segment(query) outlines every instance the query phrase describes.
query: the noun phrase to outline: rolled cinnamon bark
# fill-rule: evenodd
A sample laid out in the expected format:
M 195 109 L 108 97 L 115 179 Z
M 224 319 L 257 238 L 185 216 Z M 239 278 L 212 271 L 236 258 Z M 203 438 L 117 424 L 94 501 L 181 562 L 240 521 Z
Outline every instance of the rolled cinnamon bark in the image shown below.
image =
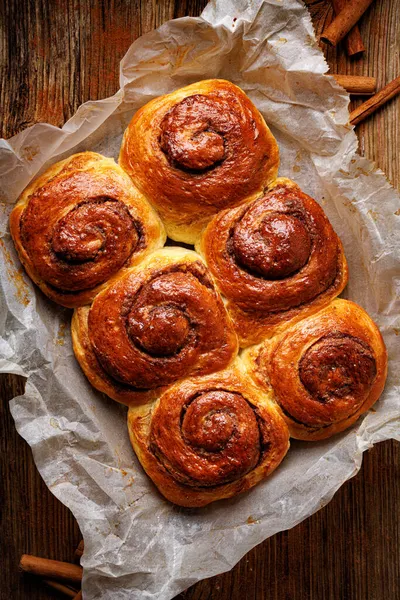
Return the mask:
M 82 539 L 79 544 L 74 554 L 74 562 L 79 563 L 84 551 L 84 540 Z
M 372 77 L 362 76 L 345 75 L 337 74 L 333 74 L 333 76 L 339 84 L 348 92 L 353 95 L 360 95 L 373 94 L 376 90 L 376 78 Z
M 64 562 L 42 558 L 30 555 L 22 555 L 19 567 L 22 571 L 36 575 L 42 576 L 47 578 L 54 579 L 61 581 L 67 581 L 79 583 L 81 582 L 83 569 L 79 566 Z
M 381 90 L 353 111 L 350 114 L 350 122 L 352 125 L 356 125 L 362 121 L 396 95 L 400 93 L 400 76 L 387 85 Z
M 373 0 L 351 0 L 336 17 L 323 33 L 320 38 L 323 42 L 333 46 L 336 46 L 345 36 L 358 21 L 362 15 L 367 9 Z
M 365 48 L 363 43 L 358 25 L 356 23 L 350 30 L 345 39 L 345 43 L 346 51 L 349 56 L 353 56 L 361 53 L 365 51 Z M 332 3 L 334 10 L 336 16 L 344 9 L 346 5 L 351 3 L 351 0 L 332 0 Z
M 62 584 L 55 581 L 49 580 L 44 580 L 44 583 L 49 587 L 53 589 L 67 597 L 75 599 L 77 595 L 78 591 L 75 589 L 71 588 L 68 586 Z

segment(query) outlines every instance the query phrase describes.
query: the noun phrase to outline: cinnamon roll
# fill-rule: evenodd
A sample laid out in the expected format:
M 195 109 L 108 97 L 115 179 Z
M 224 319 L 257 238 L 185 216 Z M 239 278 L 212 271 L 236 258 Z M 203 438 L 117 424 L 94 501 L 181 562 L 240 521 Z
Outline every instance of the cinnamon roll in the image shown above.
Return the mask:
M 258 199 L 239 207 L 223 211 L 213 218 L 203 235 L 199 248 L 221 292 L 227 299 L 227 307 L 235 326 L 241 346 L 249 346 L 277 333 L 288 325 L 322 308 L 341 292 L 347 283 L 347 266 L 341 243 L 320 206 L 311 198 L 302 192 L 296 184 L 285 178 L 279 178 L 270 191 Z
M 289 446 L 289 439 L 287 427 L 277 408 L 267 394 L 260 392 L 235 368 L 206 376 L 188 379 L 172 386 L 154 403 L 130 408 L 128 414 L 128 427 L 132 445 L 144 469 L 164 496 L 176 504 L 187 507 L 199 507 L 216 500 L 233 496 L 247 490 L 272 473 L 285 456 Z
M 262 116 L 242 90 L 228 81 L 220 80 L 204 80 L 153 100 L 136 112 L 125 133 L 118 162 L 130 175 L 134 183 L 156 208 L 163 220 L 169 237 L 177 241 L 194 244 L 205 225 L 218 210 L 239 205 L 261 191 L 276 179 L 279 161 L 278 147 Z
M 49 298 L 67 307 L 75 307 L 89 303 L 105 284 L 120 271 L 136 263 L 151 251 L 164 245 L 166 237 L 164 227 L 155 212 L 140 193 L 134 187 L 126 174 L 113 160 L 92 152 L 84 152 L 70 157 L 50 167 L 24 190 L 10 217 L 10 230 L 21 261 L 30 277 Z
M 72 323 L 73 346 L 77 359 L 92 385 L 112 398 L 123 403 L 139 403 L 157 397 L 161 389 L 180 379 L 194 374 L 205 374 L 225 368 L 237 355 L 237 338 L 220 297 L 216 291 L 206 267 L 195 252 L 179 248 L 164 248 L 144 259 L 137 268 L 133 268 L 98 295 L 91 306 L 78 308 L 75 312 Z
M 243 359 L 250 375 L 262 389 L 272 391 L 283 413 L 292 437 L 311 441 L 325 439 L 349 427 L 377 401 L 383 390 L 387 372 L 387 353 L 382 337 L 376 325 L 363 309 L 351 301 L 336 299 L 323 310 L 304 319 L 274 338 L 245 351 Z

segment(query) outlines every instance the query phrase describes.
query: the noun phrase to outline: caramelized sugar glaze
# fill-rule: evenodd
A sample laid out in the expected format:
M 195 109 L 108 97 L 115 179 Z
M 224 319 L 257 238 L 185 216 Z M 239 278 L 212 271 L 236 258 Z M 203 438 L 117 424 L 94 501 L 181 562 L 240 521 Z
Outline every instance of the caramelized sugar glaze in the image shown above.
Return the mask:
M 341 243 L 320 206 L 289 179 L 277 178 L 279 155 L 276 142 L 260 114 L 243 91 L 227 81 L 213 80 L 198 82 L 150 102 L 135 114 L 124 135 L 118 166 L 113 160 L 92 152 L 76 154 L 50 167 L 24 190 L 10 217 L 11 234 L 26 272 L 50 299 L 75 309 L 71 329 L 75 355 L 92 386 L 128 407 L 128 427 L 132 445 L 143 467 L 165 497 L 182 506 L 199 506 L 246 491 L 270 474 L 278 466 L 289 448 L 289 436 L 310 441 L 325 438 L 345 429 L 373 405 L 383 390 L 387 366 L 386 348 L 375 324 L 362 309 L 350 301 L 334 300 L 347 284 L 347 266 Z M 161 248 L 167 240 L 163 222 L 171 239 L 195 244 L 200 254 L 181 248 Z M 238 358 L 238 346 L 247 347 Z
M 277 467 L 287 452 L 289 445 L 288 429 L 279 411 L 268 395 L 251 385 L 237 363 L 229 369 L 210 375 L 185 380 L 174 385 L 161 395 L 158 401 L 153 405 L 131 407 L 128 414 L 128 426 L 133 446 L 143 466 L 163 494 L 172 501 L 185 506 L 202 506 L 212 501 L 233 496 L 250 488 L 267 476 Z
M 205 266 L 196 253 L 177 248 L 166 248 L 154 253 L 138 267 L 134 268 L 96 297 L 91 308 L 85 307 L 75 311 L 73 323 L 73 339 L 76 354 L 93 385 L 117 400 L 128 403 L 153 397 L 157 390 L 189 375 L 204 374 L 225 368 L 237 354 L 237 338 L 225 309 Z
M 64 161 L 55 164 L 25 189 L 10 217 L 10 229 L 21 260 L 30 276 L 46 295 L 64 306 L 71 307 L 83 305 L 91 301 L 110 279 L 126 267 L 136 263 L 145 255 L 164 244 L 165 236 L 163 225 L 142 195 L 133 187 L 128 177 L 114 161 L 92 152 L 87 152 L 72 156 Z
M 322 310 L 287 328 L 283 333 L 247 350 L 242 356 L 248 371 L 260 387 L 271 391 L 282 410 L 292 437 L 312 441 L 326 438 L 347 428 L 372 406 L 382 393 L 387 373 L 387 353 L 382 337 L 376 325 L 364 310 L 354 303 L 346 300 L 336 299 Z
M 140 109 L 134 116 L 125 133 L 119 159 L 121 165 L 131 177 L 134 183 L 157 209 L 166 227 L 168 236 L 174 240 L 194 244 L 210 218 L 222 209 L 243 203 L 272 183 L 276 177 L 279 161 L 278 147 L 262 116 L 242 90 L 228 81 L 220 80 L 205 80 L 153 100 Z
M 275 334 L 289 323 L 299 319 L 323 307 L 342 291 L 347 282 L 347 266 L 340 240 L 317 202 L 302 192 L 299 187 L 288 179 L 280 178 L 265 195 L 245 205 L 220 212 L 209 224 L 202 238 L 199 251 L 203 254 L 221 292 L 228 300 L 227 306 L 239 336 L 241 346 L 249 346 Z

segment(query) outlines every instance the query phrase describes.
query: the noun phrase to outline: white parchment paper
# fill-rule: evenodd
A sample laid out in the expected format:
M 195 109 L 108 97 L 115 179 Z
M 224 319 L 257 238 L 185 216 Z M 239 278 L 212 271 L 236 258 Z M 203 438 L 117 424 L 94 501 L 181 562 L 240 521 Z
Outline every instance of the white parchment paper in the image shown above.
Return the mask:
M 296 0 L 216 0 L 208 5 L 200 18 L 176 19 L 134 42 L 121 63 L 121 89 L 114 97 L 84 104 L 62 129 L 45 124 L 34 125 L 8 141 L 0 141 L 1 247 L 0 371 L 27 376 L 26 393 L 10 402 L 17 429 L 31 446 L 37 467 L 50 489 L 75 514 L 84 536 L 84 599 L 169 599 L 198 580 L 230 569 L 244 554 L 267 537 L 294 526 L 327 503 L 338 488 L 360 468 L 363 451 L 375 443 L 392 437 L 400 439 L 399 375 L 400 337 L 400 199 L 383 175 L 370 162 L 356 155 L 357 137 L 348 125 L 348 96 L 331 78 L 323 75 L 328 69 L 315 39 L 309 15 L 301 2 Z M 374 409 L 350 430 L 327 441 L 311 444 L 295 442 L 277 473 L 245 495 L 198 510 L 179 509 L 163 499 L 141 469 L 129 443 L 126 428 L 126 409 L 93 390 L 74 359 L 69 332 L 71 312 L 48 301 L 25 275 L 20 266 L 8 232 L 8 215 L 20 192 L 36 174 L 50 164 L 80 150 L 94 150 L 117 158 L 122 132 L 135 111 L 152 98 L 198 80 L 213 77 L 227 78 L 242 87 L 262 112 L 281 146 L 281 175 L 289 177 L 320 202 L 343 241 L 350 268 L 350 282 L 344 295 L 364 306 L 380 326 L 389 351 L 390 368 L 386 391 Z

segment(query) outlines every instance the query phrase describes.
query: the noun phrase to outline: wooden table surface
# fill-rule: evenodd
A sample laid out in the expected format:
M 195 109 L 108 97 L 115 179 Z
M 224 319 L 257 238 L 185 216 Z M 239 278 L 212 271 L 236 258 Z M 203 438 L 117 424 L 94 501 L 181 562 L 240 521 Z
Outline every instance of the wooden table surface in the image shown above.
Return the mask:
M 341 488 L 329 504 L 305 522 L 264 542 L 245 556 L 231 572 L 200 582 L 178 597 L 182 600 L 400 600 L 400 540 L 399 519 L 400 493 L 400 445 L 388 440 L 366 452 L 361 472 Z M 206 0 L 1 0 L 0 63 L 2 85 L 0 91 L 3 117 L 0 134 L 7 138 L 40 121 L 61 126 L 83 102 L 110 96 L 118 89 L 119 62 L 133 40 L 169 19 L 187 15 L 198 16 L 205 5 Z M 0 596 L 1 600 L 41 600 L 57 597 L 36 580 L 19 574 L 17 566 L 21 553 L 29 553 L 70 561 L 81 536 L 72 514 L 47 490 L 34 465 L 29 447 L 16 433 L 7 400 L 23 391 L 23 379 L 5 375 L 0 377 L 0 424 Z M 361 31 L 368 50 L 361 59 L 349 60 L 341 48 L 327 51 L 327 59 L 332 72 L 377 76 L 379 88 L 400 74 L 400 0 L 376 0 L 361 21 Z M 400 101 L 399 97 L 357 128 L 360 141 L 360 152 L 377 163 L 396 187 L 400 188 Z M 318 32 L 332 18 L 330 4 L 325 0 L 307 0 Z

